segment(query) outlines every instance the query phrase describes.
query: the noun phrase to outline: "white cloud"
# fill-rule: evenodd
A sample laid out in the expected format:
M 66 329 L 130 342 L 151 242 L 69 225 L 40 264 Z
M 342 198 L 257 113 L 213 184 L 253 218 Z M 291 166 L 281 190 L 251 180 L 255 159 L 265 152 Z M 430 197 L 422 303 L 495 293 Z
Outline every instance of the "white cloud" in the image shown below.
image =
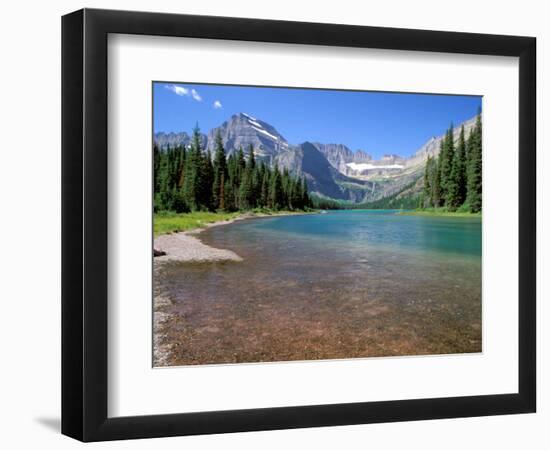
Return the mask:
M 201 100 L 202 102 L 202 98 L 199 94 L 195 89 L 191 89 L 191 95 L 193 99 L 200 102 Z
M 187 96 L 187 97 L 191 96 L 194 100 L 199 102 L 202 101 L 202 98 L 198 92 L 194 89 L 190 89 L 180 86 L 173 84 L 169 85 L 165 85 L 165 88 L 175 93 L 176 95 L 181 96 Z
M 220 101 L 218 100 L 216 100 L 213 104 L 214 109 L 222 109 L 223 106 L 222 105 Z
M 173 92 L 177 95 L 182 96 L 188 96 L 189 94 L 189 89 L 179 86 L 173 84 L 171 85 L 165 85 L 165 88 L 172 91 Z

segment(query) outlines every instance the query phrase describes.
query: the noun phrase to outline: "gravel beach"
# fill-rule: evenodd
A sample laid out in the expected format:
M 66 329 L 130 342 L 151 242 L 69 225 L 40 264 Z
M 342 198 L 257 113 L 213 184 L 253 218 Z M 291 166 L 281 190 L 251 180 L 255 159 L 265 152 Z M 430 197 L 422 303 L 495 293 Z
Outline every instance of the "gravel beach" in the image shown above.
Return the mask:
M 190 232 L 179 232 L 158 236 L 154 242 L 154 248 L 162 251 L 167 254 L 155 258 L 155 262 L 171 261 L 186 262 L 202 262 L 225 261 L 242 261 L 241 257 L 232 251 L 224 249 L 217 249 L 204 244 L 196 237 L 192 236 Z

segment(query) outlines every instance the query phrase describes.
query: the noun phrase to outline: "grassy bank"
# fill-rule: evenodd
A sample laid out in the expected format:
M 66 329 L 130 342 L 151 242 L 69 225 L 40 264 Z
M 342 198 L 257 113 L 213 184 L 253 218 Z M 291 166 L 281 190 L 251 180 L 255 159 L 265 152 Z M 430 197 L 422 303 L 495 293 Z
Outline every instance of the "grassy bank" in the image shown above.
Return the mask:
M 309 212 L 285 211 L 275 211 L 263 208 L 259 208 L 254 210 L 245 212 L 232 212 L 228 213 L 222 212 L 196 212 L 177 214 L 178 213 L 166 212 L 158 213 L 154 215 L 154 234 L 156 236 L 173 232 L 186 231 L 205 227 L 210 224 L 217 222 L 233 220 L 239 217 L 261 217 L 273 215 L 281 215 L 304 214 Z
M 167 212 L 154 214 L 154 232 L 155 236 L 168 233 L 182 231 L 186 231 L 207 226 L 207 225 L 215 222 L 231 220 L 239 216 L 242 213 L 236 212 L 231 213 L 197 212 L 179 214 Z
M 407 215 L 411 215 L 431 217 L 463 217 L 468 218 L 477 217 L 481 217 L 481 212 L 477 213 L 473 213 L 465 211 L 449 211 L 444 208 L 440 208 L 436 209 L 431 207 L 430 209 L 426 209 L 410 211 L 404 211 L 398 214 Z

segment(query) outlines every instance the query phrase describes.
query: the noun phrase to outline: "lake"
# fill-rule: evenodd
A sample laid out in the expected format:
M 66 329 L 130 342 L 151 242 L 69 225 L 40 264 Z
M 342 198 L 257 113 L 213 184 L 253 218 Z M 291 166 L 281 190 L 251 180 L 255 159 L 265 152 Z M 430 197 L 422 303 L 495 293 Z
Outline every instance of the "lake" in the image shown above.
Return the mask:
M 334 359 L 362 357 L 468 353 L 481 352 L 481 218 L 402 215 L 390 210 L 376 211 L 349 210 L 298 216 L 282 216 L 246 220 L 205 230 L 198 236 L 206 245 L 232 250 L 243 258 L 242 262 L 192 263 L 164 264 L 155 277 L 155 292 L 163 292 L 173 303 L 167 310 L 173 317 L 165 326 L 165 337 L 172 345 L 171 365 Z

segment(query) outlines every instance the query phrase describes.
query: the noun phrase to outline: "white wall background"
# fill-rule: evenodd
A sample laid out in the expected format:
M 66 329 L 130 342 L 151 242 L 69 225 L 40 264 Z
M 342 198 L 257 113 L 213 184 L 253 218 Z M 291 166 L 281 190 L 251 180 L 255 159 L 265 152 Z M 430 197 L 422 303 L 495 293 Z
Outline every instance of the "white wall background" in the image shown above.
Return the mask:
M 464 0 L 449 7 L 440 1 L 414 1 L 356 2 L 349 0 L 334 2 L 282 0 L 267 2 L 239 0 L 203 0 L 199 2 L 182 2 L 133 0 L 40 2 L 19 0 L 5 3 L 0 17 L 1 49 L 0 120 L 2 133 L 0 165 L 0 204 L 2 208 L 0 239 L 2 274 L 0 288 L 0 340 L 2 363 L 0 374 L 0 445 L 5 448 L 73 448 L 82 445 L 59 434 L 60 398 L 60 15 L 84 7 L 149 10 L 166 12 L 342 23 L 536 36 L 538 40 L 539 258 L 539 277 L 543 279 L 549 264 L 549 238 L 539 231 L 550 226 L 547 208 L 543 208 L 543 198 L 549 198 L 549 183 L 542 180 L 544 167 L 550 165 L 550 158 L 542 150 L 550 138 L 550 131 L 545 126 L 544 105 L 549 105 L 550 36 L 544 2 L 534 0 L 490 2 Z M 515 449 L 520 447 L 542 449 L 550 447 L 550 392 L 543 380 L 550 375 L 548 347 L 550 332 L 542 325 L 550 320 L 550 308 L 543 302 L 550 286 L 547 278 L 539 283 L 539 410 L 535 415 L 511 416 L 387 424 L 148 440 L 95 444 L 94 448 L 199 448 L 356 448 L 458 449 L 477 448 Z

